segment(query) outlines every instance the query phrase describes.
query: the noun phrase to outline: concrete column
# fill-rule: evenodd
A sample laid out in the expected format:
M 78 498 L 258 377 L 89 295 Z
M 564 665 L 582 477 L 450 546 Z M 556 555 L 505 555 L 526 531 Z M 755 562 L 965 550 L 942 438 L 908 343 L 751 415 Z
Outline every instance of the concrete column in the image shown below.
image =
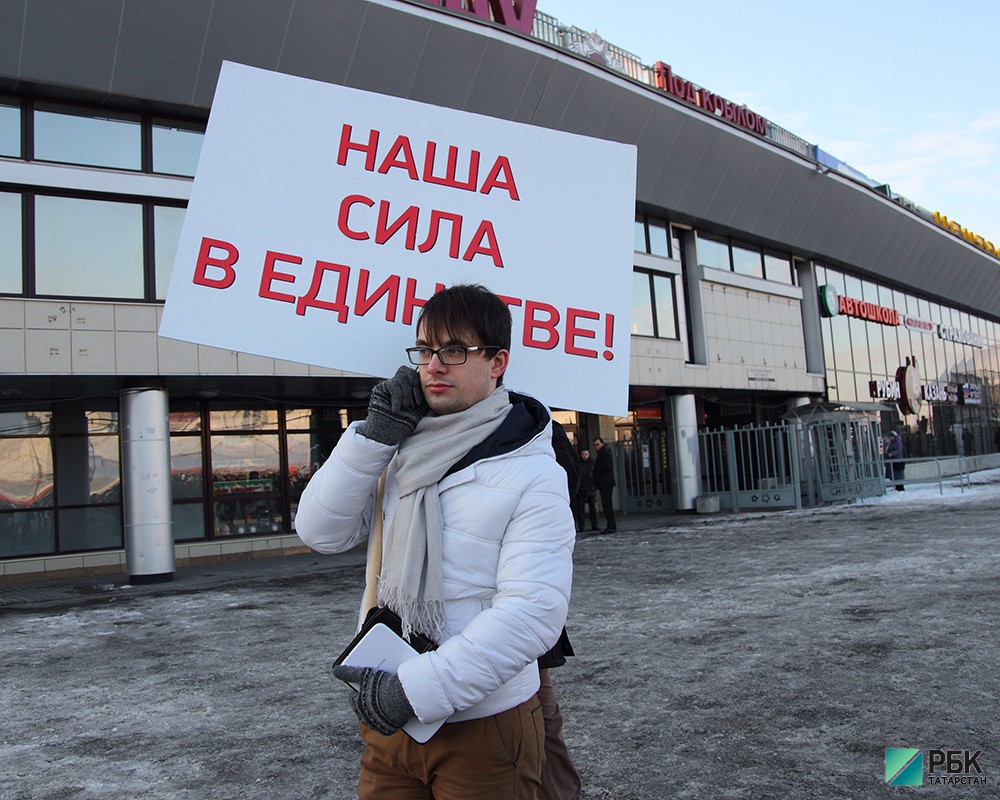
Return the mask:
M 671 487 L 677 511 L 694 509 L 701 487 L 701 470 L 698 434 L 698 424 L 695 396 L 691 394 L 673 396 L 669 398 L 672 424 L 671 429 Z
M 796 266 L 798 282 L 803 294 L 801 310 L 807 373 L 821 375 L 825 375 L 825 360 L 820 321 L 820 312 L 814 265 L 811 261 L 797 261 Z
M 122 423 L 121 434 L 124 525 L 127 571 L 132 583 L 146 583 L 172 580 L 175 569 L 170 476 L 170 455 L 167 393 L 164 389 L 150 388 L 122 390 L 120 397 Z
M 691 363 L 702 365 L 708 365 L 707 331 L 702 298 L 702 286 L 703 270 L 699 262 L 697 251 L 697 237 L 693 231 L 688 230 L 682 233 L 683 261 L 683 285 L 687 326 L 688 346 Z

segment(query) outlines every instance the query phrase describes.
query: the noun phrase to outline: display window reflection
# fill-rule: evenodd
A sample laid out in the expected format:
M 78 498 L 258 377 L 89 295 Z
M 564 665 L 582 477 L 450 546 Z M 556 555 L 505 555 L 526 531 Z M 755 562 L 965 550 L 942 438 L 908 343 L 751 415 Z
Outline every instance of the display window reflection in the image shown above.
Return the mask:
M 45 510 L 43 511 L 27 511 L 0 513 L 0 558 L 49 554 L 55 552 L 56 546 L 55 510 Z
M 272 498 L 243 498 L 234 497 L 223 500 L 217 500 L 214 505 L 215 510 L 214 523 L 216 537 L 241 536 L 268 533 L 279 533 L 284 531 L 284 523 L 280 500 Z
M 170 459 L 172 496 L 174 500 L 200 498 L 204 495 L 204 482 L 202 450 L 200 437 L 184 436 L 172 436 L 170 440 Z
M 249 408 L 239 408 L 237 409 L 211 409 L 210 414 L 210 427 L 212 431 L 227 431 L 278 430 L 278 412 L 273 409 Z
M 64 552 L 74 552 L 105 549 L 117 549 L 123 547 L 123 530 L 120 506 L 97 506 L 88 508 L 60 509 L 58 513 L 59 539 L 59 549 Z
M 141 127 L 138 115 L 114 114 L 38 103 L 35 108 L 33 119 L 34 158 L 38 160 L 138 171 L 142 169 L 141 140 Z

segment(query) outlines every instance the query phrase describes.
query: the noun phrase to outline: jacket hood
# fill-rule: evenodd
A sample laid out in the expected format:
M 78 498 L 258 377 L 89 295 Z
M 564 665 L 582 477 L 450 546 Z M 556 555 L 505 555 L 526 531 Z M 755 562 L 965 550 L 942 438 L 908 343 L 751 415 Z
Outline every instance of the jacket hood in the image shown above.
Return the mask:
M 450 475 L 472 464 L 485 459 L 504 455 L 522 447 L 545 431 L 551 420 L 551 416 L 547 408 L 535 398 L 508 390 L 512 408 L 504 421 L 497 430 L 486 439 L 473 447 L 467 454 L 450 468 L 445 475 Z

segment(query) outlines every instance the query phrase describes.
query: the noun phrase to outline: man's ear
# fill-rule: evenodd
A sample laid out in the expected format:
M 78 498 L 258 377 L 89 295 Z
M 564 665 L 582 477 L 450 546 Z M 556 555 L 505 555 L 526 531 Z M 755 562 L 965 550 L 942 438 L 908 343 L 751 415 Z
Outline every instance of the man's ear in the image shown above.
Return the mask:
M 491 360 L 491 370 L 490 374 L 492 378 L 499 379 L 505 372 L 509 363 L 509 350 L 499 350 Z

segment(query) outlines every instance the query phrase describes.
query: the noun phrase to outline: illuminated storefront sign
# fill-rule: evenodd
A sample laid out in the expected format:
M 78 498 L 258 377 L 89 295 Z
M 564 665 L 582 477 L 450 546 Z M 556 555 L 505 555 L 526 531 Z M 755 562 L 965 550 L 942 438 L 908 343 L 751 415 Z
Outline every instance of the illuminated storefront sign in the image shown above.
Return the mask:
M 960 385 L 960 390 L 958 393 L 959 403 L 965 405 L 982 405 L 982 385 L 975 383 L 964 383 Z
M 942 339 L 978 348 L 984 348 L 984 343 L 983 339 L 979 334 L 953 327 L 942 325 L 938 327 L 938 335 Z
M 767 120 L 749 109 L 744 105 L 739 105 L 728 100 L 674 74 L 670 65 L 658 60 L 654 68 L 658 88 L 691 105 L 708 111 L 755 133 L 763 136 L 767 134 Z
M 934 333 L 937 327 L 935 323 L 910 316 L 903 316 L 902 321 L 903 325 L 909 330 L 925 333 Z
M 963 227 L 958 223 L 948 219 L 948 217 L 935 210 L 934 215 L 935 223 L 952 233 L 961 237 L 977 247 L 994 256 L 1000 257 L 1000 254 L 994 244 L 983 237 Z
M 957 397 L 955 393 L 948 390 L 954 386 L 938 382 L 928 382 L 923 385 L 922 390 L 923 399 L 927 402 L 945 403 L 948 402 L 957 402 Z
M 483 20 L 496 23 L 525 34 L 531 34 L 536 8 L 537 0 L 420 0 L 425 4 L 444 9 L 465 13 Z
M 897 326 L 901 324 L 901 316 L 896 310 L 860 300 L 839 295 L 831 285 L 825 285 L 819 288 L 821 308 L 824 316 L 831 317 L 841 314 L 890 326 Z
M 915 360 L 907 358 L 907 364 L 899 367 L 896 371 L 894 379 L 877 379 L 869 382 L 869 395 L 873 399 L 894 401 L 903 415 L 917 414 L 926 398 L 927 385 L 921 386 L 920 379 Z

